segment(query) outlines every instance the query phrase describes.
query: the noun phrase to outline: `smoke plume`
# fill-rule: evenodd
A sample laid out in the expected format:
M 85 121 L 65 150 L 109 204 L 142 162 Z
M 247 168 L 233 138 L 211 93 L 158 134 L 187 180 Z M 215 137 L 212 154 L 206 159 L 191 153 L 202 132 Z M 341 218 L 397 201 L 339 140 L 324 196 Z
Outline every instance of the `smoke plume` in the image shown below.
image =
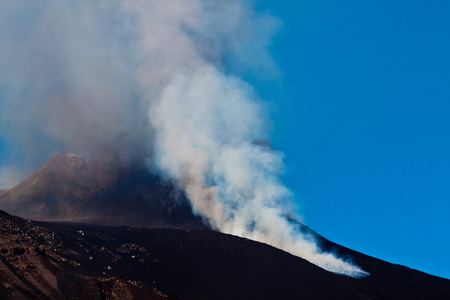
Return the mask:
M 162 175 L 176 182 L 189 198 L 194 211 L 214 228 L 223 232 L 246 237 L 276 246 L 335 273 L 356 277 L 367 276 L 366 272 L 350 262 L 321 250 L 312 237 L 301 233 L 286 216 L 293 215 L 293 196 L 280 180 L 283 170 L 283 154 L 268 147 L 268 111 L 250 85 L 241 78 L 240 74 L 277 72 L 267 48 L 280 22 L 267 14 L 256 12 L 247 1 L 170 0 L 162 1 L 1 1 L 0 20 L 0 134 L 12 150 L 19 151 L 28 159 L 24 167 L 35 168 L 55 153 L 67 149 L 89 158 L 108 151 L 123 162 L 145 161 Z M 17 157 L 10 156 L 4 163 L 10 172 Z

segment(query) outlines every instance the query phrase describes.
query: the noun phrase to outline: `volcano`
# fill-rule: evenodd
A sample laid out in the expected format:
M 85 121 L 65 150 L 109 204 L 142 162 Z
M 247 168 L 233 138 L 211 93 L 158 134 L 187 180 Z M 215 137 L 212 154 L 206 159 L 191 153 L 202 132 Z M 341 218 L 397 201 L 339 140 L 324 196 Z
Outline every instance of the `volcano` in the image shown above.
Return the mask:
M 138 164 L 132 165 L 125 165 L 110 158 L 99 159 L 88 162 L 80 156 L 68 152 L 64 152 L 55 156 L 36 172 L 19 184 L 0 196 L 0 207 L 9 213 L 30 219 L 45 221 L 62 221 L 96 223 L 106 225 L 125 225 L 137 227 L 169 227 L 173 228 L 202 226 L 201 220 L 192 214 L 190 205 L 185 196 L 174 187 L 171 183 L 151 174 L 146 167 L 142 167 Z
M 115 227 L 70 223 L 48 223 L 29 221 L 0 212 L 0 299 L 7 299 L 450 299 L 450 281 L 401 266 L 388 263 L 345 248 L 324 240 L 341 254 L 352 256 L 358 264 L 371 273 L 371 277 L 356 279 L 330 273 L 300 258 L 265 244 L 209 230 L 151 229 L 136 229 L 125 226 Z
M 89 162 L 72 153 L 61 153 L 53 158 L 33 175 L 0 196 L 0 218 L 0 299 L 450 299 L 450 281 L 402 266 L 389 263 L 346 248 L 327 240 L 303 225 L 303 229 L 314 235 L 324 249 L 351 259 L 369 273 L 369 277 L 357 279 L 331 273 L 303 259 L 271 246 L 243 238 L 213 231 L 191 212 L 191 208 L 184 195 L 172 184 L 139 167 L 127 167 L 106 160 Z

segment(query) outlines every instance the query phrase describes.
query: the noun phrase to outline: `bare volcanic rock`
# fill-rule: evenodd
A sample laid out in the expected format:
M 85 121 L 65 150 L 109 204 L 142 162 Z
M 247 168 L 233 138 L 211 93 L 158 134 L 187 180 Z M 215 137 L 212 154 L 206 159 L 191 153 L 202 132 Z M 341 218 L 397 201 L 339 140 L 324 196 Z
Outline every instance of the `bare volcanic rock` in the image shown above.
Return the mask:
M 385 262 L 332 243 L 294 219 L 286 216 L 300 230 L 315 237 L 325 250 L 350 259 L 370 273 L 370 277 L 355 279 L 330 273 L 300 258 L 265 244 L 209 230 L 192 213 L 189 204 L 170 182 L 165 182 L 139 166 L 125 166 L 107 159 L 88 162 L 81 157 L 70 153 L 61 153 L 53 158 L 34 174 L 21 183 L 0 196 L 0 208 L 13 214 L 42 221 L 31 221 L 0 211 L 0 299 L 450 299 L 450 281 L 401 266 Z M 105 224 L 140 226 L 148 229 L 123 226 L 110 227 Z
M 66 152 L 58 154 L 54 157 L 35 173 L 0 197 L 0 208 L 12 214 L 30 219 L 46 221 L 94 222 L 98 224 L 123 225 L 142 227 L 177 227 L 202 226 L 201 220 L 192 214 L 190 205 L 184 196 L 169 182 L 165 182 L 150 173 L 147 168 L 139 165 L 124 165 L 112 160 L 98 160 L 90 162 L 75 154 Z
M 450 299 L 450 281 L 369 257 L 328 242 L 337 251 L 344 255 L 350 255 L 365 269 L 371 271 L 371 276 L 363 279 L 353 279 L 328 272 L 302 259 L 268 245 L 237 237 L 208 230 L 136 229 L 124 226 L 114 227 L 69 223 L 48 223 L 29 221 L 0 212 L 0 299 L 374 299 Z
M 105 276 L 101 269 L 97 270 L 98 276 L 90 276 L 83 272 L 71 271 L 75 267 L 80 267 L 79 261 L 83 256 L 68 248 L 63 241 L 67 236 L 59 235 L 54 231 L 44 226 L 36 225 L 29 221 L 0 212 L 0 299 L 117 299 L 165 299 L 157 290 L 138 282 L 132 282 L 112 276 Z M 77 260 L 69 259 L 73 254 L 79 256 Z

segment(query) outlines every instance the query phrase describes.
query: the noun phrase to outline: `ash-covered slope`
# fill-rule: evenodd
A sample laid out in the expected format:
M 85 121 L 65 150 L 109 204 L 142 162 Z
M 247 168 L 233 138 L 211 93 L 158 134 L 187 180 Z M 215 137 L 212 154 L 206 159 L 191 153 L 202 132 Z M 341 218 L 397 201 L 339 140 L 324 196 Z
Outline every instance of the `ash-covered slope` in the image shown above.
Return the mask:
M 91 225 L 32 222 L 0 212 L 0 299 L 7 299 L 450 299 L 450 281 L 369 257 L 328 242 L 330 246 L 343 254 L 352 255 L 363 268 L 370 271 L 372 276 L 362 279 L 353 279 L 328 272 L 302 259 L 268 245 L 208 230 L 138 229 L 127 227 L 106 227 Z
M 201 226 L 201 220 L 192 214 L 190 205 L 183 195 L 177 192 L 173 185 L 151 174 L 147 168 L 137 165 L 122 164 L 112 159 L 106 159 L 89 162 L 75 154 L 64 152 L 55 156 L 34 174 L 7 192 L 0 196 L 0 209 L 25 218 L 44 221 L 94 222 L 98 224 L 125 225 L 140 227 L 164 227 Z
M 200 220 L 193 215 L 187 202 L 170 183 L 164 182 L 140 167 L 124 167 L 107 160 L 88 162 L 72 153 L 61 153 L 52 159 L 33 175 L 0 197 L 0 208 L 14 214 L 32 219 L 127 225 L 151 228 L 156 227 L 184 228 L 184 230 L 170 229 L 135 229 L 128 227 L 111 227 L 72 223 L 48 223 L 29 221 L 0 212 L 0 299 L 162 299 L 301 299 L 450 299 L 450 281 L 376 259 L 337 245 L 325 239 L 294 219 L 288 219 L 307 234 L 315 237 L 325 250 L 337 252 L 340 257 L 348 257 L 371 274 L 368 278 L 354 279 L 333 274 L 288 253 L 261 243 L 204 229 Z

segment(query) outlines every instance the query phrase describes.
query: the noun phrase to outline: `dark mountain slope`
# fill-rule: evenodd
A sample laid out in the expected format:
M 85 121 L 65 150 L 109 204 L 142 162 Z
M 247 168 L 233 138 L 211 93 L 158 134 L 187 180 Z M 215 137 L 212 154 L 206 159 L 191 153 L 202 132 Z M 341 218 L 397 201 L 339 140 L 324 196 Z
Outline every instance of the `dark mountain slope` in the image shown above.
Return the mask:
M 109 227 L 81 224 L 31 222 L 0 212 L 0 294 L 2 299 L 243 299 L 450 299 L 450 281 L 400 266 L 381 261 L 325 241 L 339 252 L 352 256 L 365 269 L 373 273 L 370 277 L 362 279 L 352 279 L 328 272 L 302 259 L 268 245 L 208 230 L 138 229 L 127 227 Z
M 0 299 L 166 299 L 297 299 L 450 299 L 450 281 L 376 259 L 330 242 L 293 218 L 286 217 L 306 234 L 313 235 L 325 250 L 337 252 L 340 256 L 352 258 L 356 263 L 371 274 L 367 279 L 354 279 L 336 275 L 283 251 L 261 243 L 208 230 L 192 213 L 188 202 L 172 185 L 151 174 L 148 170 L 135 166 L 124 166 L 109 159 L 88 162 L 75 154 L 61 152 L 34 174 L 15 187 L 0 196 L 0 209 L 31 219 L 86 222 L 118 225 L 125 224 L 149 228 L 164 227 L 185 229 L 136 229 L 128 227 L 112 227 L 74 223 L 48 223 L 25 220 L 0 211 Z
M 194 227 L 202 225 L 201 220 L 192 214 L 190 205 L 183 195 L 176 190 L 169 182 L 165 182 L 153 175 L 144 167 L 124 165 L 111 160 L 100 160 L 89 162 L 74 154 L 65 152 L 54 157 L 35 173 L 0 197 L 0 208 L 12 214 L 31 219 L 47 221 L 61 221 L 94 222 L 98 224 L 125 225 L 144 227 Z

